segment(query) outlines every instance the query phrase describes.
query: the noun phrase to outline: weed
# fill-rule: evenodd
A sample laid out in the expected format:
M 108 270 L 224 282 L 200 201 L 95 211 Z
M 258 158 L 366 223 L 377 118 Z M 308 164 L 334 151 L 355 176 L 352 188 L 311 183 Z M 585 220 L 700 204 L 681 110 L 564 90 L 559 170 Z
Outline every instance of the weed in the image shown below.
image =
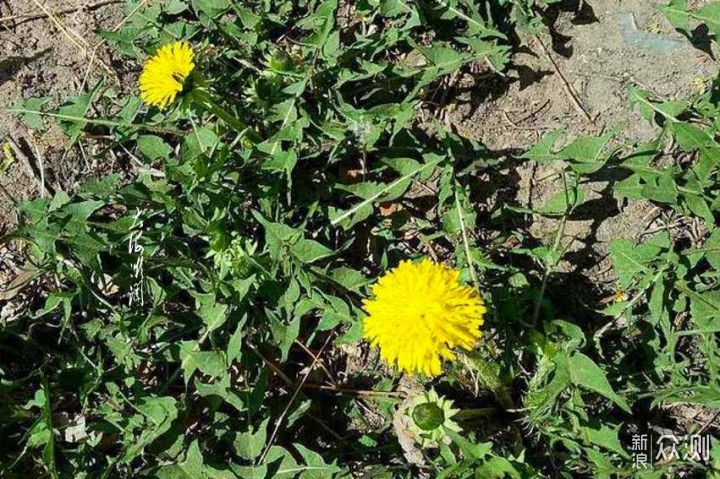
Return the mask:
M 681 477 L 720 477 L 720 449 L 714 440 L 712 457 L 656 463 L 652 469 L 636 469 L 630 439 L 644 432 L 675 430 L 684 435 L 717 434 L 717 422 L 698 428 L 674 424 L 661 412 L 679 404 L 719 409 L 720 233 L 717 228 L 720 109 L 719 82 L 688 100 L 668 101 L 634 86 L 628 97 L 659 132 L 656 139 L 638 146 L 618 128 L 573 140 L 556 129 L 512 161 L 558 165 L 559 192 L 541 205 L 493 204 L 485 212 L 476 208 L 478 172 L 507 167 L 506 160 L 435 121 L 456 74 L 472 71 L 503 77 L 520 36 L 538 35 L 557 0 L 443 0 L 285 1 L 173 0 L 165 2 L 127 2 L 128 19 L 120 29 L 104 34 L 128 63 L 139 68 L 162 46 L 183 40 L 195 54 L 180 76 L 166 63 L 172 94 L 146 106 L 136 91 L 120 96 L 102 83 L 54 108 L 48 99 L 32 98 L 10 110 L 38 133 L 55 120 L 74 146 L 91 130 L 111 138 L 101 150 L 122 159 L 121 171 L 86 181 L 76 189 L 20 204 L 21 225 L 3 239 L 20 245 L 36 269 L 37 294 L 24 317 L 0 327 L 0 390 L 1 472 L 8 477 L 310 478 L 331 477 Z M 445 331 L 447 343 L 476 346 L 450 353 L 443 344 L 443 369 L 438 378 L 400 374 L 363 341 L 364 301 L 372 295 L 370 285 L 404 260 L 427 258 L 453 266 L 461 286 L 445 285 L 456 302 L 469 289 L 488 306 L 480 342 L 474 333 L 461 342 Z M 648 200 L 666 222 L 639 241 L 618 238 L 608 248 L 617 282 L 610 303 L 580 308 L 560 280 L 571 241 L 565 226 L 588 200 L 584 183 L 600 173 L 610 177 L 612 193 L 628 201 Z M 675 27 L 689 35 L 692 22 L 701 21 L 717 35 L 720 3 L 689 10 L 684 0 L 658 7 Z M 540 244 L 523 231 L 504 226 L 546 218 L 558 228 Z M 408 307 L 396 293 L 385 310 Z M 425 300 L 429 311 L 446 297 Z M 419 351 L 415 344 L 402 344 L 407 354 Z

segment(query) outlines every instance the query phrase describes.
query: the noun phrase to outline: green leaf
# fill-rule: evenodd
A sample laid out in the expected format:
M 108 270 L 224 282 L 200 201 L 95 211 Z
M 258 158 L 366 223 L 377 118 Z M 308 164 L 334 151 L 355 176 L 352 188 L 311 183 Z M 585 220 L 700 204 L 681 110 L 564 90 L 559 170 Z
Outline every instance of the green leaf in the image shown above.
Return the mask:
M 198 377 L 194 378 L 193 384 L 200 396 L 209 398 L 216 397 L 235 408 L 238 413 L 244 414 L 248 414 L 248 407 L 246 403 L 247 398 L 247 394 L 243 394 L 245 391 L 238 391 L 237 387 L 230 384 L 231 379 L 229 374 L 223 374 L 219 377 L 215 376 L 209 383 L 204 382 Z
M 196 294 L 197 313 L 203 321 L 207 328 L 206 332 L 211 332 L 223 325 L 227 319 L 228 315 L 228 305 L 217 302 L 216 296 L 211 293 L 206 294 Z
M 505 45 L 498 45 L 493 41 L 486 41 L 476 38 L 471 38 L 459 37 L 455 39 L 460 43 L 467 44 L 470 48 L 476 59 L 481 61 L 485 60 L 490 63 L 491 67 L 497 71 L 501 71 L 505 69 L 509 62 L 512 54 L 512 49 Z
M 332 65 L 336 64 L 335 58 L 341 53 L 340 44 L 340 30 L 336 30 L 331 32 L 323 46 L 322 51 L 323 57 L 327 60 L 332 60 L 328 62 L 331 66 Z
M 297 154 L 293 151 L 287 151 L 277 148 L 273 154 L 273 156 L 263 163 L 262 168 L 267 170 L 280 172 L 284 172 L 289 176 L 297 163 Z
M 51 100 L 47 97 L 30 97 L 18 108 L 27 112 L 17 114 L 23 122 L 30 128 L 40 133 L 44 132 L 46 129 L 42 114 L 34 112 L 42 112 L 42 108 Z
M 228 341 L 227 353 L 228 361 L 228 367 L 230 363 L 236 360 L 240 360 L 242 356 L 242 342 L 244 331 L 244 327 L 248 316 L 243 316 L 243 318 L 239 321 L 235 331 L 230 337 Z
M 95 211 L 104 206 L 107 202 L 98 200 L 91 200 L 89 201 L 84 201 L 66 205 L 62 210 L 63 215 L 68 215 L 78 220 L 87 220 Z
M 261 464 L 257 466 L 242 466 L 234 464 L 229 465 L 235 474 L 234 478 L 251 479 L 266 479 L 268 476 L 268 468 L 267 464 Z
M 320 455 L 298 443 L 295 443 L 294 446 L 301 456 L 306 465 L 301 470 L 300 479 L 333 479 L 340 470 L 334 463 L 329 465 L 326 463 Z
M 546 135 L 529 150 L 522 155 L 521 158 L 533 160 L 541 162 L 546 162 L 559 159 L 558 155 L 552 152 L 552 148 L 556 144 L 560 137 L 564 133 L 564 129 L 556 129 Z
M 236 3 L 231 3 L 231 5 L 237 14 L 244 27 L 248 29 L 254 29 L 261 22 L 262 18 L 250 10 Z
M 185 11 L 188 7 L 186 3 L 182 0 L 168 0 L 164 6 L 163 4 L 163 9 L 166 15 L 176 15 Z
M 306 19 L 307 23 L 300 22 L 299 24 L 304 26 L 314 32 L 309 36 L 304 41 L 317 47 L 322 47 L 328 39 L 333 28 L 335 21 L 336 11 L 338 7 L 338 0 L 327 0 L 320 3 L 313 15 Z
M 129 446 L 122 459 L 129 462 L 142 453 L 145 448 L 153 443 L 171 428 L 173 422 L 178 416 L 178 411 L 176 407 L 176 400 L 171 397 L 149 397 L 143 399 L 136 407 L 139 412 L 146 418 L 146 423 L 139 438 Z
M 356 291 L 363 286 L 367 284 L 370 281 L 366 278 L 357 270 L 345 267 L 337 267 L 332 270 L 331 275 L 332 279 L 350 291 Z
M 692 319 L 699 329 L 708 332 L 712 332 L 720 327 L 720 299 L 720 291 L 707 291 L 700 293 L 695 291 L 687 290 L 686 293 L 690 293 L 690 311 Z
M 714 142 L 711 136 L 704 130 L 691 124 L 683 122 L 676 122 L 671 124 L 671 127 L 676 140 L 681 149 L 689 152 L 699 149 L 713 146 Z
M 654 102 L 651 98 L 651 94 L 647 91 L 632 86 L 628 88 L 629 104 L 638 106 L 643 117 L 649 122 L 654 122 L 656 113 L 662 116 L 671 123 L 676 123 L 680 121 L 676 117 L 687 109 L 683 103 L 677 102 L 668 102 L 660 103 Z
M 716 271 L 720 272 L 720 228 L 715 228 L 708 239 L 705 242 L 703 249 L 705 256 L 707 260 L 710 264 Z
M 606 424 L 595 424 L 589 427 L 583 427 L 583 434 L 586 440 L 592 444 L 602 447 L 625 458 L 629 458 L 628 454 L 623 447 L 618 437 L 620 426 L 612 427 Z
M 227 362 L 223 352 L 219 350 L 207 351 L 198 351 L 198 343 L 191 341 L 183 341 L 180 345 L 180 359 L 185 381 L 187 384 L 196 370 L 211 377 L 218 377 L 223 375 L 227 370 Z
M 584 192 L 582 188 L 568 184 L 567 188 L 555 194 L 541 207 L 536 210 L 537 213 L 548 216 L 561 216 L 569 213 L 584 201 Z
M 504 478 L 519 479 L 523 478 L 520 474 L 510 461 L 504 458 L 495 456 L 491 458 L 483 464 L 475 471 L 476 477 L 504 479 Z
M 399 196 L 409 185 L 412 177 L 438 165 L 445 158 L 439 158 L 422 165 L 412 171 L 410 171 L 393 182 L 375 188 L 372 194 L 367 194 L 363 201 L 346 211 L 342 213 L 331 214 L 331 225 L 335 225 L 352 216 L 363 208 L 384 197 L 387 201 L 388 196 L 391 197 L 396 194 Z M 403 191 L 397 194 L 399 190 Z
M 196 12 L 201 12 L 208 16 L 211 19 L 213 19 L 224 11 L 229 8 L 230 4 L 228 0 L 192 0 L 192 5 Z
M 629 414 L 632 414 L 630 407 L 624 398 L 615 393 L 607 379 L 604 371 L 587 356 L 581 353 L 577 352 L 569 358 L 569 362 L 571 379 L 574 384 L 599 394 L 612 401 Z
M 290 349 L 293 343 L 297 338 L 299 334 L 301 322 L 301 317 L 297 316 L 291 320 L 288 324 L 285 324 L 275 317 L 271 317 L 270 322 L 270 327 L 273 333 L 273 337 L 278 345 L 280 352 L 281 360 L 286 361 Z
M 321 317 L 317 327 L 318 331 L 326 331 L 334 328 L 341 324 L 350 322 L 352 319 L 347 312 L 341 312 L 334 309 L 329 308 L 324 310 Z
M 656 5 L 655 7 L 664 14 L 673 27 L 683 32 L 688 33 L 690 30 L 690 24 L 688 20 L 687 5 L 687 0 L 672 0 L 666 5 Z
M 218 137 L 211 129 L 204 127 L 200 127 L 194 129 L 191 133 L 185 136 L 181 148 L 181 156 L 187 160 L 191 160 L 215 148 L 219 141 Z
M 93 179 L 86 181 L 80 185 L 76 191 L 80 197 L 87 197 L 93 195 L 97 197 L 107 197 L 118 187 L 120 176 L 119 174 L 108 174 L 97 180 Z
M 356 320 L 351 323 L 349 328 L 344 334 L 340 336 L 336 342 L 339 344 L 351 344 L 356 343 L 362 339 L 363 335 L 363 324 L 361 320 Z
M 265 230 L 265 239 L 268 249 L 274 258 L 280 258 L 284 248 L 296 243 L 301 238 L 302 234 L 300 230 L 293 228 L 282 223 L 277 223 L 266 220 L 258 211 L 253 210 L 252 214 L 263 226 Z
M 476 443 L 469 441 L 453 430 L 446 430 L 446 433 L 451 440 L 456 444 L 457 444 L 466 459 L 470 460 L 479 459 L 485 459 L 492 451 L 492 442 Z
M 237 479 L 236 475 L 229 471 L 221 471 L 205 465 L 198 441 L 197 439 L 192 442 L 187 451 L 184 461 L 178 464 L 170 466 L 163 466 L 157 471 L 156 476 L 159 479 Z
M 38 317 L 46 314 L 56 309 L 59 305 L 63 305 L 63 311 L 64 315 L 63 320 L 66 324 L 70 318 L 72 313 L 72 302 L 77 294 L 76 292 L 52 292 L 47 298 L 43 310 L 39 313 Z
M 297 421 L 305 415 L 309 410 L 313 402 L 312 400 L 308 399 L 299 402 L 298 404 L 293 406 L 292 411 L 288 414 L 287 419 L 287 426 L 288 428 L 292 427 L 295 423 Z
M 152 135 L 144 135 L 139 137 L 138 138 L 137 143 L 138 149 L 143 156 L 150 160 L 163 159 L 168 159 L 170 154 L 172 153 L 172 149 L 162 138 Z
M 688 194 L 684 194 L 683 198 L 689 210 L 695 215 L 703 219 L 708 227 L 712 227 L 715 221 L 714 216 L 709 207 L 706 200 L 700 195 Z
M 612 242 L 609 247 L 610 256 L 616 272 L 618 276 L 620 286 L 626 289 L 630 287 L 634 276 L 641 273 L 646 274 L 651 272 L 649 265 L 653 260 L 657 259 L 660 249 L 654 246 L 645 244 L 635 245 L 632 241 L 625 239 L 620 239 Z
M 301 469 L 297 462 L 291 453 L 285 449 L 279 446 L 272 446 L 268 451 L 265 462 L 271 466 L 271 470 L 275 471 L 273 477 L 288 479 L 296 477 Z
M 717 39 L 720 38 L 720 2 L 714 1 L 716 2 L 709 3 L 697 10 L 691 12 L 692 17 L 705 23 L 710 31 Z
M 553 376 L 549 383 L 540 392 L 540 397 L 541 401 L 537 405 L 536 411 L 531 411 L 532 416 L 542 416 L 548 413 L 554 405 L 557 399 L 564 390 L 571 384 L 570 365 L 568 355 L 563 351 L 557 351 L 552 359 L 555 367 L 553 372 Z
M 452 73 L 458 69 L 467 59 L 464 55 L 449 47 L 440 45 L 436 45 L 428 48 L 420 48 L 422 53 L 432 65 L 438 68 L 440 74 Z
M 641 191 L 643 197 L 658 202 L 673 205 L 677 205 L 678 199 L 678 189 L 672 172 L 670 169 L 666 169 L 658 176 L 643 186 Z
M 177 416 L 176 400 L 171 397 L 150 397 L 145 399 L 137 405 L 137 409 L 151 421 L 156 428 L 169 428 L 170 424 Z
M 290 251 L 294 254 L 296 258 L 305 263 L 311 263 L 323 258 L 325 258 L 334 254 L 334 251 L 321 244 L 313 240 L 306 239 L 302 238 L 290 247 Z
M 414 172 L 421 168 L 422 165 L 418 161 L 411 158 L 383 158 L 381 161 L 402 175 L 414 174 Z
M 583 137 L 576 140 L 561 150 L 557 155 L 567 159 L 585 163 L 592 163 L 598 161 L 603 152 L 604 147 L 612 137 L 611 133 L 598 137 Z
M 268 416 L 254 432 L 250 431 L 237 434 L 233 443 L 237 454 L 245 459 L 252 461 L 256 459 L 262 452 L 267 439 L 267 427 L 270 419 Z
M 87 115 L 94 100 L 102 85 L 102 80 L 91 91 L 79 96 L 72 97 L 65 103 L 58 108 L 56 113 L 68 117 L 85 118 Z M 71 143 L 75 143 L 87 124 L 87 121 L 81 120 L 77 121 L 63 120 L 59 121 L 60 126 L 67 135 Z
M 493 36 L 504 39 L 507 37 L 494 28 L 484 20 L 477 10 L 473 3 L 467 2 L 465 4 L 471 12 L 467 14 L 462 10 L 453 6 L 453 2 L 441 1 L 440 4 L 448 10 L 442 15 L 442 19 L 452 19 L 457 18 L 467 22 L 467 35 L 473 37 L 486 37 Z

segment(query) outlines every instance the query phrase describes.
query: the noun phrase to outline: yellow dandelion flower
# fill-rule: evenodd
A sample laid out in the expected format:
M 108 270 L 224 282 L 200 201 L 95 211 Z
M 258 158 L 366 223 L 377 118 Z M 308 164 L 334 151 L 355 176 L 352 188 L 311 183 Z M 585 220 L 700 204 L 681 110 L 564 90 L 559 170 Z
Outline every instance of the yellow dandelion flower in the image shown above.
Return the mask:
M 474 289 L 461 283 L 459 272 L 426 259 L 419 263 L 404 261 L 380 279 L 372 288 L 373 298 L 363 301 L 368 316 L 364 322 L 364 337 L 380 349 L 380 355 L 385 361 L 411 374 L 421 372 L 430 377 L 439 375 L 441 371 L 441 357 L 452 361 L 455 357 L 452 348 L 459 347 L 469 350 L 476 345 L 481 335 L 480 327 L 483 323 L 483 316 L 486 311 L 483 300 Z
M 192 47 L 186 42 L 178 41 L 163 46 L 146 62 L 139 80 L 141 97 L 145 102 L 163 109 L 173 102 L 178 94 L 183 90 L 185 81 L 195 67 L 194 60 L 194 53 Z
M 619 285 L 615 285 L 615 292 L 613 298 L 614 302 L 619 303 L 626 301 L 629 299 L 627 292 L 622 289 Z
M 11 144 L 8 142 L 3 143 L 3 150 L 4 158 L 2 162 L 0 162 L 0 173 L 5 173 L 15 161 L 15 158 Z

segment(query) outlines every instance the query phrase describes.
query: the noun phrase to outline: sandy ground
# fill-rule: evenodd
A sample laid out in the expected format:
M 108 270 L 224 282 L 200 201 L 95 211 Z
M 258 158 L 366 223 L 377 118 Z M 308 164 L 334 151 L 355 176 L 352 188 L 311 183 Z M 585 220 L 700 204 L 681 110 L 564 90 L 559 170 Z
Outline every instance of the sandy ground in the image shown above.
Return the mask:
M 25 151 L 26 155 L 16 155 L 16 160 L 5 173 L 0 174 L 0 237 L 17 224 L 16 202 L 40 196 L 41 168 L 47 184 L 70 191 L 85 177 L 98 170 L 97 159 L 93 159 L 91 150 L 81 157 L 69 147 L 65 138 L 52 121 L 45 122 L 49 129 L 41 135 L 34 134 L 17 116 L 8 114 L 3 110 L 19 106 L 30 97 L 46 97 L 48 107 L 60 105 L 69 97 L 83 93 L 102 79 L 108 85 L 117 84 L 117 79 L 111 67 L 111 51 L 96 32 L 100 30 L 110 30 L 123 20 L 123 3 L 117 2 L 87 0 L 0 0 L 0 143 L 13 141 Z M 33 277 L 32 268 L 26 264 L 18 250 L 20 243 L 0 245 L 0 321 L 10 320 L 23 312 L 22 302 L 16 296 L 20 287 Z M 61 12 L 54 14 L 55 20 L 48 18 L 46 13 Z
M 655 6 L 666 1 L 648 0 L 589 0 L 582 10 L 560 12 L 555 25 L 558 41 L 554 43 L 548 35 L 542 37 L 542 46 L 536 39 L 523 39 L 526 48 L 513 59 L 516 66 L 505 82 L 475 86 L 470 95 L 486 100 L 476 106 L 460 103 L 451 119 L 460 134 L 482 141 L 490 150 L 515 155 L 524 151 L 556 127 L 567 128 L 567 142 L 579 136 L 596 134 L 620 126 L 625 140 L 633 142 L 649 140 L 657 133 L 627 101 L 627 87 L 633 85 L 647 89 L 664 99 L 682 99 L 703 91 L 718 74 L 717 51 L 703 51 L 702 41 L 695 47 L 682 35 L 675 31 Z M 609 181 L 589 181 L 581 186 L 585 192 L 586 202 L 566 225 L 565 234 L 572 263 L 562 262 L 560 271 L 577 272 L 590 279 L 588 285 L 605 282 L 604 290 L 609 289 L 614 279 L 607 255 L 607 244 L 616 237 L 636 239 L 653 225 L 658 217 L 651 204 L 641 201 L 626 202 L 612 195 Z M 563 188 L 560 178 L 553 174 L 562 170 L 562 164 L 540 165 L 529 162 L 514 162 L 509 169 L 499 172 L 498 177 L 516 177 L 516 182 L 504 199 L 515 204 L 538 207 Z M 537 217 L 529 229 L 531 235 L 546 244 L 551 243 L 559 221 Z
M 108 49 L 95 32 L 102 30 L 109 30 L 122 20 L 123 3 L 115 3 L 79 0 L 2 0 L 0 6 L 0 139 L 11 138 L 20 145 L 28 148 L 28 163 L 20 158 L 0 179 L 0 234 L 16 223 L 16 215 L 14 205 L 16 201 L 32 198 L 39 194 L 39 157 L 48 182 L 70 189 L 87 171 L 89 164 L 72 154 L 67 154 L 67 146 L 60 132 L 48 121 L 49 130 L 41 136 L 35 135 L 15 116 L 7 114 L 2 110 L 20 105 L 29 97 L 47 97 L 49 106 L 60 105 L 69 97 L 86 91 L 102 78 L 111 84 L 115 81 Z M 27 16 L 74 9 L 74 11 L 56 15 L 54 20 L 47 17 L 35 18 Z

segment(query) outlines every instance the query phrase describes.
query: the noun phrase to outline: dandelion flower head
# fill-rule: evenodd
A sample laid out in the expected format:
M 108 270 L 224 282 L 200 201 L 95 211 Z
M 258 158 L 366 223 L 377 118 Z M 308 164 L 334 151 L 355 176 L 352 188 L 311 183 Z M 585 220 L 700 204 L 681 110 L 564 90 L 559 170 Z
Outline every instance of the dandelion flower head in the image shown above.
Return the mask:
M 458 347 L 469 350 L 475 346 L 481 335 L 480 327 L 483 323 L 483 316 L 486 311 L 483 300 L 474 289 L 460 282 L 460 272 L 426 259 L 418 263 L 404 261 L 380 279 L 372 288 L 373 298 L 364 301 L 364 308 L 368 315 L 364 321 L 364 337 L 380 349 L 380 355 L 383 360 L 411 374 L 422 373 L 430 377 L 441 374 L 441 359 L 454 360 L 455 356 L 452 349 Z
M 162 109 L 173 103 L 177 95 L 182 92 L 186 80 L 195 67 L 194 60 L 194 53 L 192 47 L 187 42 L 177 41 L 163 46 L 146 62 L 139 78 L 141 97 L 146 103 Z

